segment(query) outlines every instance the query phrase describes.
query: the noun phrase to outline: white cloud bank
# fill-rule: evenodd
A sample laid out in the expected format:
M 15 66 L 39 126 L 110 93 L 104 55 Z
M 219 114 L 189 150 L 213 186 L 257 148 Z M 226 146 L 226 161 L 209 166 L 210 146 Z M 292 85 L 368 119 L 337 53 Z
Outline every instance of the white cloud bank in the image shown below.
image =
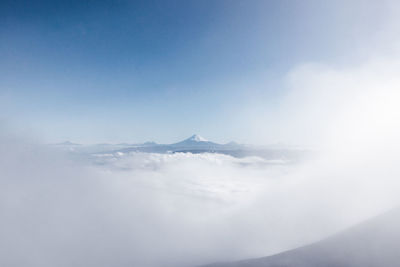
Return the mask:
M 264 216 L 260 212 L 260 218 L 243 218 L 241 210 L 246 210 L 268 186 L 273 186 L 286 167 L 279 165 L 260 165 L 261 159 L 235 159 L 228 156 L 211 154 L 196 155 L 188 154 L 163 155 L 149 154 L 133 154 L 101 167 L 81 166 L 43 148 L 3 138 L 1 149 L 1 181 L 0 198 L 2 219 L 0 223 L 1 239 L 0 264 L 6 266 L 175 266 L 197 264 L 205 261 L 231 257 L 233 252 L 239 256 L 247 256 L 253 246 L 260 246 L 252 241 L 258 239 L 254 230 L 245 225 L 247 221 L 261 221 Z M 250 230 L 251 237 L 245 237 Z
M 269 254 L 315 240 L 399 203 L 399 165 L 400 101 L 399 78 L 400 62 L 397 57 L 386 59 L 374 59 L 360 66 L 347 69 L 333 69 L 326 66 L 310 64 L 295 69 L 287 76 L 290 92 L 276 114 L 285 135 L 304 140 L 309 139 L 323 148 L 319 158 L 298 166 L 267 164 L 258 158 L 238 160 L 227 156 L 211 154 L 194 155 L 190 154 L 159 155 L 153 154 L 132 154 L 100 167 L 79 165 L 45 149 L 3 136 L 0 147 L 0 237 L 0 266 L 189 266 L 216 260 L 229 260 Z

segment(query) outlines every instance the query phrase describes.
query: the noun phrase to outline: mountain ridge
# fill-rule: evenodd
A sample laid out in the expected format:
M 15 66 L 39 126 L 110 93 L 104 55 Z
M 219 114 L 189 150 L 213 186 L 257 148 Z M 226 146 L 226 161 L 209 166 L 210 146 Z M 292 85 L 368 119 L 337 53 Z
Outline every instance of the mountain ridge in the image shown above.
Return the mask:
M 242 144 L 232 141 L 225 144 L 221 144 L 207 140 L 207 139 L 197 134 L 178 142 L 170 144 L 160 144 L 153 142 L 148 142 L 137 144 L 122 143 L 118 144 L 102 144 L 84 145 L 69 143 L 54 144 L 54 146 L 73 153 L 89 154 L 102 154 L 129 153 L 133 152 L 152 153 L 159 153 L 163 154 L 168 153 L 190 153 L 194 154 L 205 153 L 216 153 L 228 155 L 239 158 L 254 156 L 270 160 L 298 161 L 308 151 L 281 147 L 283 148 L 248 145 Z
M 395 208 L 390 211 L 365 221 L 318 242 L 294 249 L 286 251 L 270 256 L 231 262 L 214 263 L 200 266 L 202 267 L 363 267 L 367 266 L 372 267 L 395 267 L 399 266 L 400 260 L 400 253 L 398 253 L 398 247 L 400 247 L 400 216 L 400 208 Z

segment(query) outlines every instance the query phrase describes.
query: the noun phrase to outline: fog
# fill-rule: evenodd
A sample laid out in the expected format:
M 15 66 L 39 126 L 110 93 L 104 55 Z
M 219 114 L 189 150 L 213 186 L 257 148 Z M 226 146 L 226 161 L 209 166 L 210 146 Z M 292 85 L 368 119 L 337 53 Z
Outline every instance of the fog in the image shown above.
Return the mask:
M 1 201 L 2 222 L 1 265 L 28 266 L 174 266 L 198 264 L 208 260 L 227 258 L 234 252 L 246 257 L 252 251 L 251 246 L 242 251 L 248 245 L 257 247 L 263 240 L 257 240 L 258 233 L 252 233 L 252 237 L 246 238 L 246 232 L 253 231 L 240 211 L 246 210 L 267 184 L 269 179 L 274 183 L 274 173 L 282 173 L 281 166 L 272 165 L 272 169 L 265 169 L 265 163 L 257 159 L 238 160 L 227 156 L 207 154 L 203 155 L 180 154 L 172 155 L 135 154 L 100 167 L 91 165 L 87 166 L 72 161 L 65 156 L 40 146 L 3 138 L 1 165 L 2 178 Z
M 295 164 L 278 161 L 268 161 L 255 157 L 239 159 L 219 154 L 157 154 L 135 153 L 97 159 L 102 165 L 76 161 L 64 153 L 33 142 L 29 136 L 17 137 L 12 133 L 2 134 L 0 148 L 0 237 L 0 266 L 193 266 L 214 261 L 231 260 L 268 255 L 313 242 L 398 205 L 400 188 L 398 160 L 400 124 L 399 60 L 397 56 L 373 57 L 359 65 L 346 68 L 338 68 L 317 64 L 305 64 L 292 69 L 285 78 L 288 92 L 277 109 L 266 115 L 275 117 L 276 123 L 268 126 L 281 130 L 283 137 L 314 147 L 314 157 Z

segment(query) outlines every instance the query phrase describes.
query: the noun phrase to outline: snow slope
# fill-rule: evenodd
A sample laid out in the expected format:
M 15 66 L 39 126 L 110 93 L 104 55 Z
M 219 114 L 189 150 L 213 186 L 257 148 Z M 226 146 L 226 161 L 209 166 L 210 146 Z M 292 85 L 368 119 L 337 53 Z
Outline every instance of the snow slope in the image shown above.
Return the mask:
M 367 221 L 319 242 L 275 255 L 266 257 L 227 263 L 217 263 L 204 266 L 205 267 L 368 267 L 395 267 L 400 266 L 400 207 L 391 211 Z

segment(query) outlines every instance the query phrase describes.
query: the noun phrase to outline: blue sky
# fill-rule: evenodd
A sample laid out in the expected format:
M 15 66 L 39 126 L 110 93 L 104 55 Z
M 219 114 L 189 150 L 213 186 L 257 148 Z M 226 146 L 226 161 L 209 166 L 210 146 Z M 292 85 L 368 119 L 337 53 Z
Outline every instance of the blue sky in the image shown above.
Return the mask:
M 2 106 L 2 121 L 21 131 L 29 131 L 49 142 L 68 140 L 79 142 L 140 142 L 150 140 L 161 142 L 174 142 L 195 133 L 220 142 L 236 141 L 252 143 L 251 133 L 258 130 L 253 124 L 247 124 L 248 116 L 267 116 L 267 110 L 276 108 L 285 94 L 284 77 L 295 66 L 309 62 L 325 63 L 340 67 L 353 65 L 363 60 L 374 47 L 381 45 L 384 40 L 380 36 L 388 1 L 319 1 L 315 0 L 225 1 L 21 1 L 0 1 L 0 102 Z M 249 107 L 259 112 L 248 113 Z

